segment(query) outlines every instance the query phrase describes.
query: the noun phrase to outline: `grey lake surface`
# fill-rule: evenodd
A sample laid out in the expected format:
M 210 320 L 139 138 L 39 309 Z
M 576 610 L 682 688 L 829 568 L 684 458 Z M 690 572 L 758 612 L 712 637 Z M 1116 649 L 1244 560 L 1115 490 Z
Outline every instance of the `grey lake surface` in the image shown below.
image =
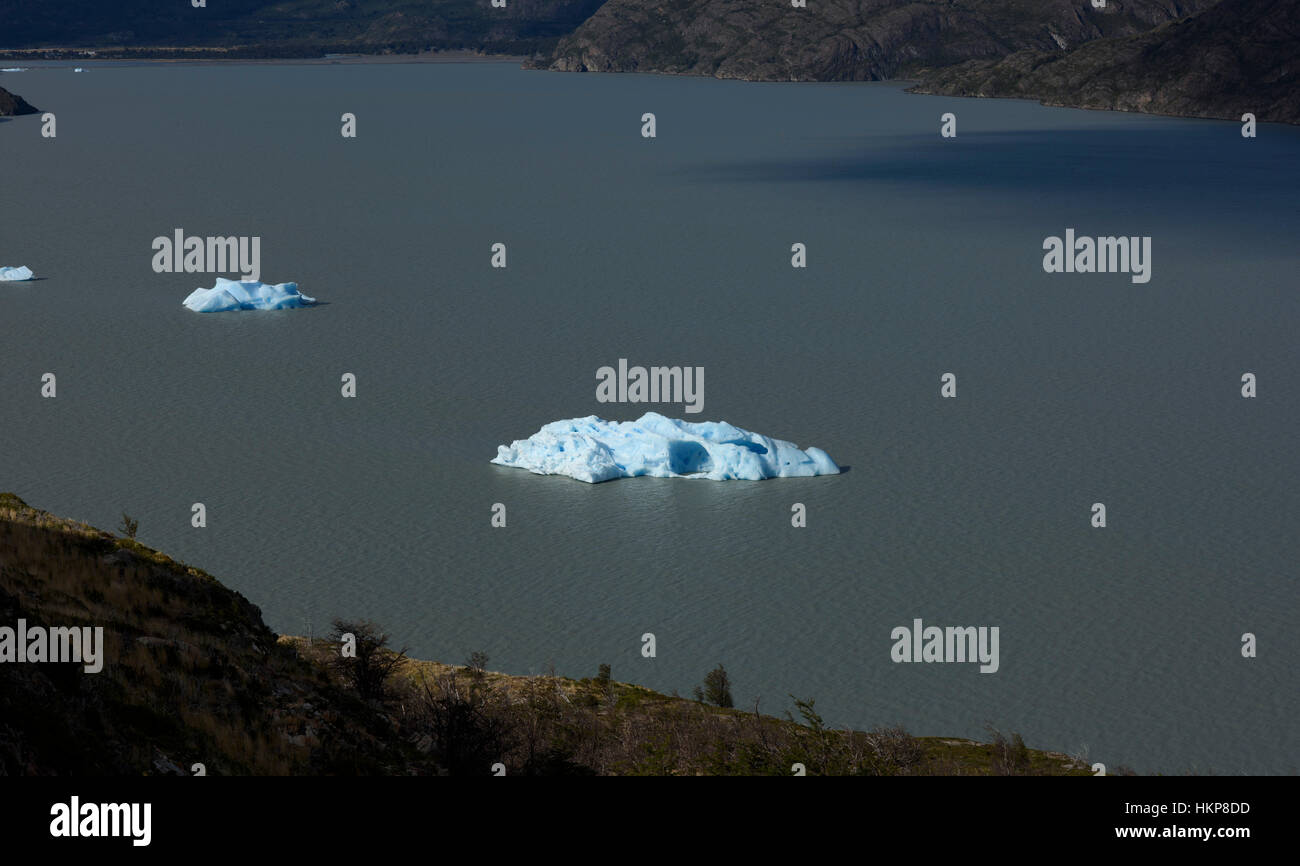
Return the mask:
M 86 65 L 0 74 L 0 84 L 57 116 L 57 139 L 41 138 L 39 115 L 0 122 L 0 265 L 30 265 L 43 280 L 0 285 L 0 486 L 47 510 L 113 530 L 124 510 L 140 520 L 140 540 L 209 571 L 259 605 L 277 632 L 322 634 L 335 614 L 376 619 L 414 656 L 456 662 L 481 649 L 498 671 L 590 676 L 606 661 L 616 678 L 686 695 L 720 661 L 731 672 L 737 704 L 780 714 L 805 696 L 836 726 L 902 724 L 915 734 L 984 737 L 987 722 L 1029 743 L 1147 772 L 1297 773 L 1300 463 L 1300 254 L 1297 250 L 1300 129 L 1267 125 L 1245 140 L 1240 125 L 909 95 L 897 84 L 762 84 L 673 77 L 529 73 L 512 64 Z M 488 464 L 498 447 L 563 417 L 635 418 L 648 409 L 691 420 L 720 420 L 826 451 L 850 472 L 834 477 L 743 482 L 640 478 L 593 485 Z M 325 304 L 312 309 L 201 315 L 180 302 L 212 275 L 153 273 L 153 238 L 186 234 L 260 236 L 264 281 L 292 281 Z M 705 409 L 597 403 L 595 370 L 618 362 L 704 366 Z M 1064 232 L 1152 237 L 1153 276 L 1044 273 L 1042 242 Z M 927 625 L 1000 627 L 1000 667 L 891 662 L 891 631 L 918 618 Z M 940 138 L 940 114 L 957 114 L 958 138 Z M 508 244 L 508 269 L 489 267 L 494 242 Z M 940 399 L 940 375 L 957 374 L 957 399 Z M 794 242 L 808 244 L 808 268 L 790 267 Z M 209 527 L 190 527 L 193 502 L 207 505 Z M 642 113 L 656 113 L 658 138 L 641 138 Z M 42 373 L 57 374 L 57 398 L 41 399 Z M 1240 396 L 1244 372 L 1258 375 L 1258 398 Z M 339 135 L 343 112 L 358 116 L 355 140 Z M 340 376 L 356 374 L 358 397 L 340 397 Z M 790 526 L 793 502 L 808 506 L 807 528 Z M 1091 527 L 1092 503 L 1107 505 L 1107 527 Z M 1258 658 L 1241 657 L 1244 633 L 1257 635 Z M 489 525 L 496 502 L 508 506 L 506 529 Z M 657 658 L 640 655 L 645 632 L 657 636 Z

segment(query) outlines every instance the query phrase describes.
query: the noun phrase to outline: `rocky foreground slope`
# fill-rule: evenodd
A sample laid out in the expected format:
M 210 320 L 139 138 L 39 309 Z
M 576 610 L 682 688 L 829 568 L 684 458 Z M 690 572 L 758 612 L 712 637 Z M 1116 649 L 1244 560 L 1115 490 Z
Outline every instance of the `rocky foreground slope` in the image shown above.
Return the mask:
M 601 676 L 580 681 L 556 676 L 515 677 L 483 671 L 480 656 L 471 668 L 410 660 L 385 648 L 382 636 L 365 623 L 346 626 L 359 637 L 357 658 L 342 659 L 337 642 L 276 636 L 263 622 L 256 606 L 206 573 L 175 561 L 129 537 L 121 537 L 32 508 L 12 494 L 0 494 L 0 628 L 103 627 L 102 671 L 87 674 L 83 665 L 7 659 L 0 633 L 0 775 L 189 775 L 202 763 L 204 774 L 344 774 L 489 775 L 494 762 L 504 763 L 510 775 L 693 775 L 788 774 L 796 761 L 813 774 L 904 775 L 973 774 L 1090 775 L 1084 763 L 1061 754 L 1028 750 L 1017 736 L 982 744 L 967 740 L 912 737 L 897 727 L 861 733 L 826 729 L 809 701 L 798 706 L 802 723 L 670 696 Z

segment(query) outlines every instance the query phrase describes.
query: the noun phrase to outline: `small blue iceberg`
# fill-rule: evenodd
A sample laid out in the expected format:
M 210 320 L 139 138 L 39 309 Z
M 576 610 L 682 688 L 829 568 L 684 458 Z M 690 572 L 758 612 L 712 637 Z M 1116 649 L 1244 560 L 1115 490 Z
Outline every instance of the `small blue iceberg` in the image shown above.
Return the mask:
M 315 305 L 316 299 L 300 294 L 296 283 L 268 284 L 256 281 L 235 281 L 217 277 L 215 287 L 208 289 L 198 288 L 183 301 L 184 305 L 193 311 L 206 313 L 242 310 L 276 310 Z
M 33 279 L 34 274 L 31 269 L 25 266 L 11 267 L 0 266 L 0 281 L 24 281 Z

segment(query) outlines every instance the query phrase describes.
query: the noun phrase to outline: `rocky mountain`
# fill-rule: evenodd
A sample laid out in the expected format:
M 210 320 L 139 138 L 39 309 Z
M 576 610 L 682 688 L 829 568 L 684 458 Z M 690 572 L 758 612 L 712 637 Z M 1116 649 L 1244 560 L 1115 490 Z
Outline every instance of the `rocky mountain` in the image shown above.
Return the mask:
M 770 81 L 851 81 L 905 77 L 923 69 L 946 66 L 976 59 L 995 60 L 1023 50 L 1062 53 L 1098 38 L 1130 36 L 1212 6 L 1217 0 L 1108 0 L 1104 8 L 1094 8 L 1091 0 L 808 0 L 805 8 L 793 8 L 788 0 L 772 0 L 759 4 L 746 0 L 609 0 L 573 33 L 559 40 L 553 55 L 531 65 L 571 71 L 633 71 L 675 73 Z
M 481 0 L 226 0 L 206 8 L 133 0 L 109 4 L 84 0 L 55 4 L 0 0 L 0 56 L 64 56 L 74 49 L 95 49 L 100 57 L 300 57 L 332 52 L 395 53 L 458 49 L 530 55 L 527 67 L 572 71 L 658 72 L 768 81 L 848 81 L 919 78 L 918 92 L 1034 98 L 1055 105 L 1238 119 L 1247 110 L 1263 121 L 1300 122 L 1300 96 L 1295 73 L 1300 0 L 808 0 L 802 9 L 785 0 L 512 0 L 502 9 Z M 0 115 L 36 110 L 0 89 Z
M 67 48 L 98 48 L 101 55 L 160 54 L 155 49 L 189 47 L 220 48 L 235 56 L 285 57 L 318 55 L 324 51 L 387 52 L 415 52 L 430 49 L 465 49 L 528 54 L 550 46 L 558 36 L 568 33 L 595 11 L 604 0 L 509 0 L 504 8 L 492 7 L 488 0 L 210 0 L 203 9 L 184 1 L 160 3 L 155 0 L 66 0 L 60 3 L 0 0 L 0 49 Z
M 1244 113 L 1253 113 L 1259 121 L 1300 123 L 1300 0 L 1226 0 L 1197 15 L 1136 36 L 1095 40 L 1067 53 L 1024 50 L 999 60 L 976 60 L 926 74 L 916 91 L 968 96 L 1028 97 L 1053 105 L 1239 120 Z
M 19 96 L 0 87 L 0 116 L 12 116 L 36 113 L 39 110 L 29 104 Z

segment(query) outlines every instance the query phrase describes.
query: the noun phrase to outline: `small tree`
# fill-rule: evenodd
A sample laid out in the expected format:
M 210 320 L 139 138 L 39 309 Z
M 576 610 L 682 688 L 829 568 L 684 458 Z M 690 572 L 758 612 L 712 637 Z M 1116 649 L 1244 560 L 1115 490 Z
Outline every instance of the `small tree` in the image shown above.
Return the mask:
M 334 657 L 332 666 L 344 681 L 353 687 L 363 700 L 381 699 L 384 695 L 385 685 L 390 677 L 406 660 L 406 650 L 394 651 L 388 648 L 389 636 L 374 623 L 366 620 L 352 621 L 336 618 L 332 624 L 331 641 L 339 645 L 339 654 Z M 343 655 L 346 647 L 352 647 L 353 655 Z
M 1019 733 L 1013 733 L 1010 740 L 990 723 L 985 726 L 991 735 L 992 769 L 995 775 L 1027 775 L 1031 767 L 1031 758 L 1028 750 Z
M 123 536 L 131 540 L 135 540 L 138 531 L 139 521 L 132 518 L 123 511 L 120 531 Z
M 457 671 L 453 670 L 438 679 L 435 688 L 422 677 L 415 695 L 416 710 L 429 737 L 439 764 L 451 775 L 486 775 L 492 764 L 501 761 L 512 745 L 511 730 L 506 707 L 491 689 L 471 684 L 467 687 L 463 686 Z
M 815 699 L 799 699 L 792 694 L 790 695 L 802 719 L 802 727 L 797 734 L 802 747 L 801 760 L 806 763 L 809 772 L 815 772 L 820 775 L 836 775 L 848 772 L 842 761 L 836 761 L 839 738 L 835 732 L 827 728 L 822 717 L 815 709 Z M 787 710 L 786 717 L 791 721 L 796 721 Z
M 703 685 L 696 687 L 695 694 L 696 700 L 713 704 L 720 707 L 729 708 L 734 706 L 729 676 L 721 663 L 715 669 L 706 674 Z
M 611 666 L 606 663 L 601 663 L 598 668 L 598 674 L 596 680 L 596 685 L 599 696 L 612 703 L 614 696 L 614 691 Z
M 466 661 L 466 666 L 476 673 L 483 673 L 489 661 L 489 657 L 487 653 L 480 650 L 472 652 Z

